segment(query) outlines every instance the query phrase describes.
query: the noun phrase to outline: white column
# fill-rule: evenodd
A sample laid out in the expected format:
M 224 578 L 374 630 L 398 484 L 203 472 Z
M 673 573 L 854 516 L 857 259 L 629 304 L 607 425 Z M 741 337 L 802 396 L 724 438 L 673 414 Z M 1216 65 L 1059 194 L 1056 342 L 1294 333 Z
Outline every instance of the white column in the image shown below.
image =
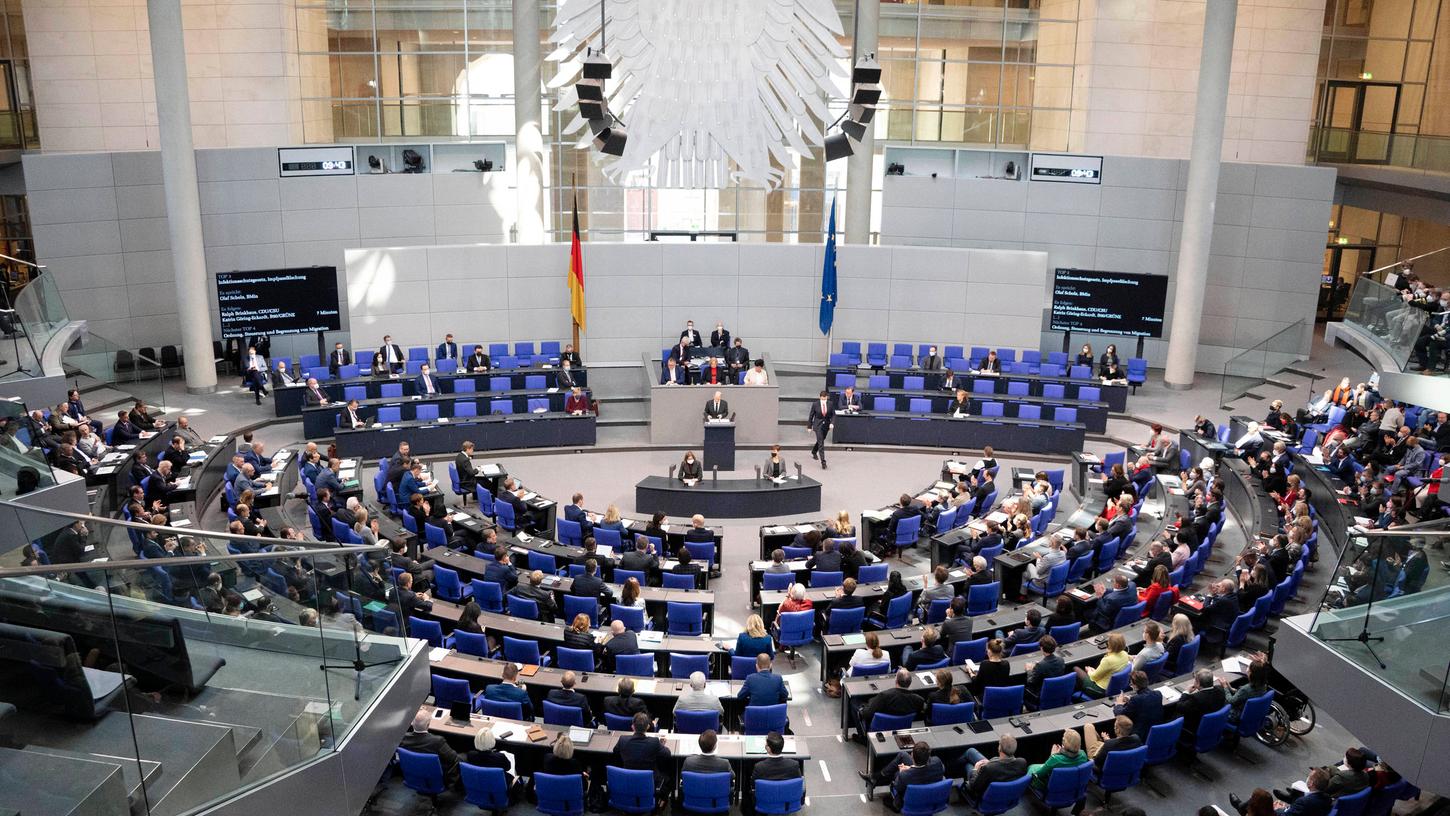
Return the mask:
M 217 384 L 212 345 L 213 335 L 209 304 L 190 107 L 180 0 L 147 0 L 164 188 L 169 236 L 185 360 L 185 376 L 188 393 L 211 393 Z
M 543 192 L 543 144 L 541 126 L 541 99 L 540 14 L 538 0 L 513 0 L 513 40 L 516 140 L 516 158 L 514 171 L 516 182 L 516 242 L 536 245 L 544 241 Z
M 855 244 L 868 244 L 870 239 L 871 193 L 873 182 L 875 120 L 867 125 L 865 138 L 851 145 L 855 152 L 848 158 L 845 218 L 845 242 Z M 858 0 L 856 7 L 852 65 L 862 57 L 877 52 L 880 11 L 880 0 Z
M 1191 150 L 1184 219 L 1175 279 L 1175 290 L 1165 372 L 1165 386 L 1183 391 L 1193 386 L 1214 220 L 1235 29 L 1237 0 L 1207 0 L 1193 135 Z

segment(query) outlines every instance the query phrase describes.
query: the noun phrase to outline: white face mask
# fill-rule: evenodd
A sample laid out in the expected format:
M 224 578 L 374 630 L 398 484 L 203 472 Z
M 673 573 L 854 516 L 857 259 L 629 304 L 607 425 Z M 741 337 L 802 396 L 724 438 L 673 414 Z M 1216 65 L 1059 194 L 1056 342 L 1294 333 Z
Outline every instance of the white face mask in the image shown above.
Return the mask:
M 693 458 L 688 458 L 685 460 L 687 464 L 693 464 L 694 460 Z

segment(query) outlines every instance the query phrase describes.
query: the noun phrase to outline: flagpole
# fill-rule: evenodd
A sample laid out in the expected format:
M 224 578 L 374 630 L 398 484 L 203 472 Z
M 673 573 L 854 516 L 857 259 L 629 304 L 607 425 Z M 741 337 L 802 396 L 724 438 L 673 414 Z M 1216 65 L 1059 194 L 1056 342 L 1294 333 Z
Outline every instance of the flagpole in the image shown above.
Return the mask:
M 571 317 L 573 345 L 576 352 L 582 355 L 584 352 L 580 340 L 579 325 L 573 315 L 571 310 Z M 577 173 L 571 173 L 571 184 L 573 191 L 575 214 L 577 225 Z

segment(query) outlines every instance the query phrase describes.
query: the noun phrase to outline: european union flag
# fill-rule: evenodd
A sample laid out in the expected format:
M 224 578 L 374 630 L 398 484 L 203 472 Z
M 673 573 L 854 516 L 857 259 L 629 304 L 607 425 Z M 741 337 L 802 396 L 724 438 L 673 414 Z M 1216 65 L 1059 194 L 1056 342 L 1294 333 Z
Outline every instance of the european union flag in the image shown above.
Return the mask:
M 836 259 L 836 211 L 835 200 L 833 197 L 829 218 L 824 257 L 819 318 L 820 331 L 829 336 L 832 327 L 834 312 L 837 300 Z

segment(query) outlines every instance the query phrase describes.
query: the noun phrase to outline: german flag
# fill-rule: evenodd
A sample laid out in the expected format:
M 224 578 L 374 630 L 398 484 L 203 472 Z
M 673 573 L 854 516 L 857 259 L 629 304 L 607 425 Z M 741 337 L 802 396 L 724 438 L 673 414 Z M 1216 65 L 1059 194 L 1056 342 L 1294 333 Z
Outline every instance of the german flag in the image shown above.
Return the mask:
M 584 278 L 577 198 L 577 191 L 574 195 L 573 210 L 573 228 L 567 284 L 571 294 L 571 309 L 573 324 L 582 331 L 586 324 L 586 316 Z

